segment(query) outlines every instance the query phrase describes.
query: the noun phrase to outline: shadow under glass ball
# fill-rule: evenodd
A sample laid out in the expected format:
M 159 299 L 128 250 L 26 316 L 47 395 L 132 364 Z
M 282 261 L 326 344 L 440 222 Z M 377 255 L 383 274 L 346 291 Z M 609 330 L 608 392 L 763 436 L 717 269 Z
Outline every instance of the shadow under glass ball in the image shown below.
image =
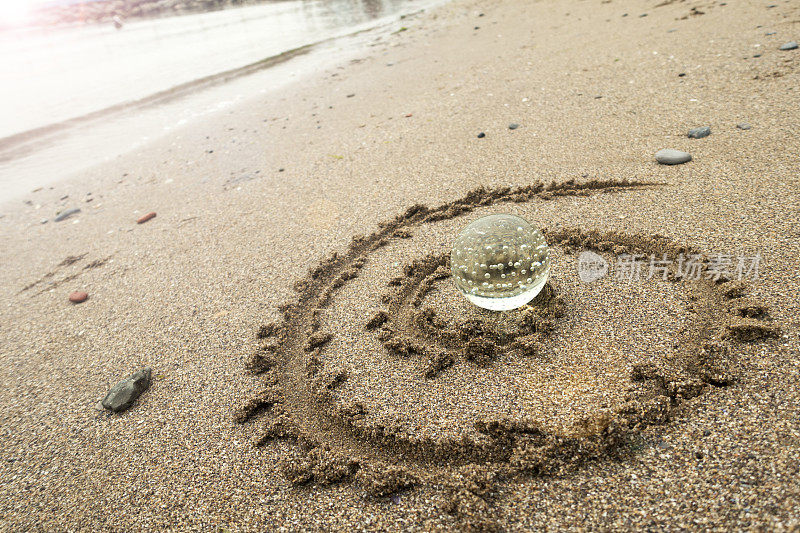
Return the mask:
M 549 248 L 541 232 L 521 217 L 507 214 L 495 214 L 475 220 L 463 229 L 456 239 L 451 254 L 451 271 L 456 286 L 465 297 L 477 306 L 487 309 L 500 311 L 515 309 L 529 302 L 541 291 L 549 276 Z

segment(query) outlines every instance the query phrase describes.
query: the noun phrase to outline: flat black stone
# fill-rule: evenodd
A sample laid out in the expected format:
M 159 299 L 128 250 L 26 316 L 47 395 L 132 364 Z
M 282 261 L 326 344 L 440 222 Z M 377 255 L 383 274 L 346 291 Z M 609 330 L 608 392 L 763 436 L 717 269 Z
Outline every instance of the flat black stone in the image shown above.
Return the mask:
M 118 383 L 110 389 L 101 403 L 103 407 L 114 412 L 118 412 L 123 411 L 129 408 L 141 394 L 149 388 L 151 381 L 151 368 L 144 368 Z

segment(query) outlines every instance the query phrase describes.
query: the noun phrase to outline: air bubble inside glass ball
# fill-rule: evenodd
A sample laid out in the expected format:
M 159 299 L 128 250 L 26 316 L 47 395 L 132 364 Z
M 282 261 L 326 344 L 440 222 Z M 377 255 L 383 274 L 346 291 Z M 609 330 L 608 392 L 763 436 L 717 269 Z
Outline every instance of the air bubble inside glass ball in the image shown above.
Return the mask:
M 491 310 L 501 311 L 515 309 L 531 301 L 543 288 L 549 276 L 550 265 L 549 248 L 541 232 L 521 217 L 508 214 L 495 214 L 475 220 L 463 229 L 456 239 L 451 254 L 451 272 L 456 286 L 465 297 L 477 306 Z

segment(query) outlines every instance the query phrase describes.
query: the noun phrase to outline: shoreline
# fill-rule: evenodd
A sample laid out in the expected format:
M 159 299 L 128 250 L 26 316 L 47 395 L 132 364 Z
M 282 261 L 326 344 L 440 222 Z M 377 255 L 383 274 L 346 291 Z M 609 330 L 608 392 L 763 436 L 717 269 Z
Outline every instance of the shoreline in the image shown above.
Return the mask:
M 0 384 L 2 435 L 0 517 L 10 529 L 159 529 L 449 531 L 497 525 L 508 530 L 579 529 L 792 529 L 798 527 L 800 445 L 795 422 L 800 409 L 798 263 L 800 245 L 797 83 L 800 55 L 778 46 L 797 37 L 799 7 L 635 1 L 631 4 L 456 0 L 402 21 L 407 30 L 369 41 L 352 57 L 266 93 L 254 93 L 185 127 L 0 207 L 0 238 L 4 242 Z M 550 274 L 556 300 L 508 319 L 514 327 L 555 325 L 529 344 L 507 346 L 492 321 L 457 294 L 443 268 L 453 238 L 469 221 L 492 212 L 510 212 L 545 230 L 553 253 Z M 611 277 L 584 285 L 575 268 L 581 251 L 592 250 L 613 263 L 622 251 L 658 255 L 665 242 L 669 253 L 762 254 L 762 269 L 745 294 L 709 280 L 693 291 L 682 281 L 627 282 Z M 152 368 L 153 384 L 127 412 L 110 415 L 94 407 L 117 381 L 143 367 Z M 690 163 L 658 165 L 654 154 L 665 147 L 692 153 Z M 483 343 L 462 343 L 476 323 L 483 328 Z M 712 135 L 694 140 L 687 131 L 709 125 Z M 58 223 L 52 218 L 70 207 L 81 211 Z M 84 303 L 69 302 L 72 291 L 86 291 Z M 711 340 L 726 347 L 709 355 Z
M 39 144 L 54 134 L 62 133 L 72 128 L 83 125 L 121 113 L 166 103 L 200 90 L 229 82 L 239 77 L 246 76 L 258 71 L 269 68 L 310 52 L 319 45 L 337 39 L 332 38 L 298 47 L 244 66 L 207 76 L 181 84 L 133 101 L 128 101 L 60 122 L 47 125 L 0 138 L 0 162 L 6 161 L 16 158 L 12 150 L 21 148 L 30 143 Z
M 288 84 L 299 83 L 320 69 L 333 68 L 362 53 L 365 48 L 388 37 L 400 19 L 415 17 L 426 10 L 422 9 L 377 20 L 368 27 L 355 29 L 349 33 L 329 37 L 235 68 L 176 85 L 141 98 L 120 103 L 79 116 L 5 137 L 0 140 L 0 182 L 5 190 L 0 202 L 9 201 L 41 186 L 50 186 L 85 169 L 126 153 L 144 143 L 154 142 L 206 115 L 219 113 L 232 104 L 236 105 L 259 94 L 273 93 Z M 42 174 L 53 175 L 45 180 L 38 180 L 29 187 L 24 183 Z
M 38 8 L 30 16 L 39 23 L 22 28 L 27 29 L 55 28 L 70 25 L 79 25 L 113 23 L 116 17 L 122 25 L 127 21 L 174 16 L 178 16 L 248 6 L 268 2 L 273 0 L 148 0 L 138 3 L 133 7 L 128 7 L 122 2 L 111 0 L 80 3 L 63 6 L 56 5 Z

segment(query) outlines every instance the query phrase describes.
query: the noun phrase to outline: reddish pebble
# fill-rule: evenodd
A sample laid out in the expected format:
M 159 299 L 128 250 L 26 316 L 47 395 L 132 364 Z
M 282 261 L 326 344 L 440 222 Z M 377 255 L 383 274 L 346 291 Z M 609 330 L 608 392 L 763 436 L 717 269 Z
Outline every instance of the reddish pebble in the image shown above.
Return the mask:
M 72 292 L 69 296 L 69 301 L 73 303 L 81 303 L 88 299 L 88 293 L 80 291 L 75 291 L 77 292 Z
M 146 222 L 150 220 L 155 217 L 156 217 L 156 212 L 151 212 L 144 215 L 137 220 L 137 224 L 141 224 Z
M 407 118 L 409 118 L 413 116 L 413 114 L 411 113 L 409 113 L 404 116 Z

